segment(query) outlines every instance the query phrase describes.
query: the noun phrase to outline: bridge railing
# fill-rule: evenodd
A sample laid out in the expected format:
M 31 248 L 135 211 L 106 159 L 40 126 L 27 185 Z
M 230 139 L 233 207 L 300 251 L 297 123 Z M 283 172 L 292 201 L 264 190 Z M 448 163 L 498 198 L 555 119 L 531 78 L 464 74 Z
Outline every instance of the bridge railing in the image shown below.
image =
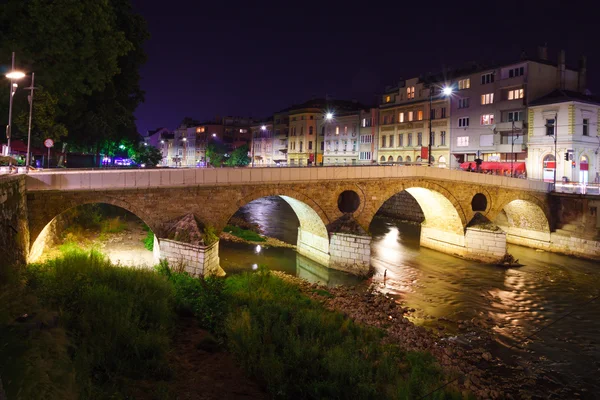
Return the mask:
M 233 185 L 272 183 L 314 182 L 318 181 L 339 180 L 353 181 L 363 179 L 412 178 L 427 178 L 479 184 L 492 185 L 518 189 L 545 192 L 549 190 L 548 183 L 493 175 L 475 174 L 468 172 L 422 166 L 357 166 L 355 167 L 266 168 L 170 169 L 154 169 L 91 171 L 31 172 L 26 177 L 28 191 L 59 190 L 84 190 L 137 189 L 163 187 Z

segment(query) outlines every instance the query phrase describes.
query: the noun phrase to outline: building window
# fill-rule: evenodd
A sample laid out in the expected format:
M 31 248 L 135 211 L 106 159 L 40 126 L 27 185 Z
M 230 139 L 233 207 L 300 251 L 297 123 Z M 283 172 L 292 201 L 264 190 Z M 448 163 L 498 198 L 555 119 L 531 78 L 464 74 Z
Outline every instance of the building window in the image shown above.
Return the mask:
M 466 78 L 458 81 L 458 88 L 459 90 L 468 89 L 470 88 L 470 78 Z
M 384 148 L 386 147 L 386 136 L 382 136 L 381 141 L 381 147 Z
M 446 118 L 446 108 L 444 107 L 443 106 L 440 110 L 440 118 Z
M 458 118 L 458 126 L 461 127 L 468 127 L 469 125 L 469 117 L 460 117 L 462 118 Z
M 325 143 L 323 141 L 320 143 L 321 151 L 324 151 L 324 147 Z
M 417 113 L 417 118 L 419 121 L 423 120 L 423 111 L 421 110 L 420 109 Z
M 523 121 L 523 111 L 511 111 L 507 113 L 507 121 L 510 122 Z
M 509 70 L 509 78 L 517 77 L 520 76 L 524 75 L 524 67 L 518 67 Z
M 469 98 L 459 98 L 458 101 L 458 107 L 459 109 L 468 108 L 469 106 Z
M 385 162 L 385 156 L 381 156 L 380 158 L 380 162 Z
M 413 111 L 409 111 L 408 114 L 408 121 L 413 121 Z
M 446 133 L 445 131 L 441 131 L 440 134 L 440 144 L 441 146 L 445 146 L 446 144 Z
M 481 104 L 483 105 L 492 104 L 494 99 L 494 93 L 490 93 L 486 94 L 482 94 L 481 97 Z
M 469 146 L 469 137 L 467 136 L 463 136 L 465 137 L 457 137 L 457 147 L 465 147 Z
M 524 96 L 524 90 L 522 89 L 516 89 L 512 90 L 509 90 L 508 93 L 508 100 L 522 99 Z
M 480 124 L 483 125 L 490 125 L 494 124 L 494 114 L 485 114 L 481 116 Z
M 403 123 L 404 121 L 404 112 L 400 112 L 399 115 L 398 123 L 399 121 L 399 123 Z
M 359 155 L 359 160 L 371 160 L 371 152 L 360 152 Z
M 338 135 L 339 135 L 339 126 L 336 126 L 335 129 L 335 134 Z
M 436 109 L 432 108 L 430 111 L 430 119 L 435 119 L 436 117 Z
M 394 135 L 390 135 L 389 138 L 389 147 L 392 148 L 394 147 Z
M 481 75 L 481 83 L 482 85 L 485 84 L 493 83 L 494 81 L 494 73 L 490 72 L 491 73 L 488 73 Z
M 391 101 L 391 95 L 390 97 L 389 95 L 385 97 L 385 102 L 388 103 Z
M 418 133 L 417 134 L 417 146 L 422 146 L 422 133 L 420 132 Z
M 407 145 L 408 147 L 412 147 L 412 133 L 409 133 L 408 136 L 407 141 Z
M 432 132 L 431 135 L 431 145 L 434 146 L 435 146 L 435 139 L 436 135 L 435 132 Z
M 415 87 L 413 86 L 411 87 L 407 87 L 407 99 L 414 99 L 415 95 Z
M 362 123 L 362 127 L 371 127 L 372 125 L 372 118 L 363 118 Z
M 309 119 L 312 120 L 313 120 L 313 115 L 310 115 Z
M 403 134 L 399 134 L 399 147 L 404 147 L 404 142 L 403 138 L 404 136 Z
M 299 144 L 299 151 L 302 152 L 303 152 L 303 141 L 300 141 Z
M 348 127 L 346 126 L 344 126 L 344 135 L 347 135 L 348 133 Z
M 548 136 L 552 136 L 554 135 L 554 131 L 555 125 L 554 127 L 555 120 L 553 119 L 546 119 L 546 135 Z
M 364 143 L 362 144 L 368 143 L 372 143 L 373 135 L 361 135 L 360 138 L 360 143 Z
M 314 142 L 310 141 L 308 143 L 308 150 L 312 150 L 313 146 L 312 143 Z
M 312 135 L 313 133 L 313 128 L 311 125 L 309 128 L 309 134 Z
M 589 136 L 589 119 L 583 119 L 583 130 L 582 132 L 583 136 Z

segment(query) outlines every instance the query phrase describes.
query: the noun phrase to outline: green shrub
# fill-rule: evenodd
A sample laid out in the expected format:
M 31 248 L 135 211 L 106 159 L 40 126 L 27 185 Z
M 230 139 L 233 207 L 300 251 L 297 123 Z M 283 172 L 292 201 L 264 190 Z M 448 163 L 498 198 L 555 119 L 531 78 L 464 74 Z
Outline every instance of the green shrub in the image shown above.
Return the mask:
M 247 241 L 260 242 L 264 242 L 266 239 L 255 232 L 250 230 L 243 229 L 236 226 L 231 225 L 227 225 L 224 230 L 226 232 L 243 239 Z
M 169 332 L 174 318 L 173 307 L 174 299 L 172 286 L 163 277 L 147 270 L 114 266 L 102 255 L 96 252 L 71 251 L 44 264 L 31 265 L 27 273 L 29 286 L 47 304 L 59 310 L 61 321 L 72 339 L 72 357 L 77 373 L 77 382 L 81 389 L 81 398 L 108 398 L 108 394 L 119 391 L 121 380 L 126 378 L 163 377 L 169 374 L 165 357 L 169 346 Z
M 404 352 L 397 346 L 382 344 L 383 331 L 359 325 L 339 313 L 329 311 L 302 294 L 297 287 L 273 276 L 261 268 L 258 273 L 227 277 L 226 292 L 230 299 L 231 312 L 227 318 L 225 329 L 228 346 L 249 373 L 261 381 L 275 398 L 313 399 L 332 398 L 371 399 L 419 398 L 443 382 L 443 376 L 431 356 L 419 353 Z M 451 394 L 441 391 L 431 398 L 452 398 Z
M 150 230 L 148 230 L 146 236 L 142 241 L 144 245 L 144 247 L 148 250 L 153 251 L 154 247 L 154 233 Z

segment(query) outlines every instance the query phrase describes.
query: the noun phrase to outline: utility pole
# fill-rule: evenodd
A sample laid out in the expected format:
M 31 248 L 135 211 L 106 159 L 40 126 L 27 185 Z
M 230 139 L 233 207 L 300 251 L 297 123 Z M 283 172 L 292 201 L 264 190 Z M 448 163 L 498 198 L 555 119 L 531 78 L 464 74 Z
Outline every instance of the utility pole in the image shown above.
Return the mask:
M 32 115 L 33 108 L 34 90 L 35 90 L 34 83 L 34 78 L 35 74 L 32 73 L 31 87 L 25 89 L 29 89 L 31 93 L 28 100 L 29 100 L 30 110 L 29 114 L 28 131 L 27 149 L 26 162 L 26 173 L 28 173 L 30 165 L 30 147 L 31 137 Z
M 428 166 L 432 167 L 431 166 L 432 164 L 431 160 L 432 156 L 431 151 L 432 153 L 432 135 L 433 137 L 432 130 L 432 103 L 433 89 L 433 85 L 430 85 L 429 90 L 429 132 L 428 153 Z
M 10 152 L 11 150 L 11 134 L 12 128 L 11 124 L 12 120 L 12 116 L 13 98 L 15 90 L 15 84 L 13 79 L 11 77 L 10 82 L 10 87 L 9 112 L 8 123 L 6 132 L 7 138 L 7 155 L 9 158 L 9 167 L 13 166 L 12 165 L 12 160 Z M 15 68 L 15 52 L 12 52 L 12 63 L 11 72 L 13 72 Z
M 555 159 L 554 178 L 554 191 L 556 191 L 556 173 L 558 165 L 557 154 L 557 135 L 558 119 L 558 115 L 556 112 L 555 116 L 554 125 L 554 155 Z

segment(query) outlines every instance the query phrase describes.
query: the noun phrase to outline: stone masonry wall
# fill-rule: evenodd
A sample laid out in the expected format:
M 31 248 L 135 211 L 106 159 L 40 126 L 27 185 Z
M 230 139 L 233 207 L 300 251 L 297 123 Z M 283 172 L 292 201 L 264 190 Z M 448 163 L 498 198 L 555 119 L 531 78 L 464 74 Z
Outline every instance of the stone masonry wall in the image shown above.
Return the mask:
M 442 252 L 447 254 L 463 257 L 465 256 L 464 236 L 448 232 L 435 228 L 425 226 L 421 226 L 420 243 L 421 246 Z
M 472 227 L 468 227 L 465 236 L 465 246 L 466 248 L 465 257 L 486 262 L 497 262 L 505 256 L 506 252 L 506 236 L 505 232 L 501 231 L 496 232 Z
M 214 274 L 221 275 L 222 273 L 219 263 L 218 248 L 219 250 L 218 241 L 210 246 L 198 246 L 167 239 L 159 239 L 160 253 L 160 258 L 166 260 L 172 265 L 183 264 L 185 271 L 194 276 L 201 276 Z
M 365 275 L 369 272 L 370 264 L 370 254 L 371 236 L 362 236 L 340 233 L 332 233 L 330 241 L 330 268 L 336 269 L 359 275 Z
M 297 252 L 302 255 L 323 265 L 327 266 L 330 260 L 329 251 L 329 244 L 327 239 L 310 232 L 306 231 L 300 227 L 298 229 Z
M 406 191 L 399 192 L 386 201 L 381 207 L 378 212 L 381 214 L 389 217 L 407 221 L 411 221 L 420 223 L 424 221 L 425 217 L 421 208 L 418 202 L 411 194 Z
M 6 267 L 26 263 L 29 249 L 29 229 L 27 207 L 26 188 L 24 176 L 0 176 L 0 263 L 2 267 Z

